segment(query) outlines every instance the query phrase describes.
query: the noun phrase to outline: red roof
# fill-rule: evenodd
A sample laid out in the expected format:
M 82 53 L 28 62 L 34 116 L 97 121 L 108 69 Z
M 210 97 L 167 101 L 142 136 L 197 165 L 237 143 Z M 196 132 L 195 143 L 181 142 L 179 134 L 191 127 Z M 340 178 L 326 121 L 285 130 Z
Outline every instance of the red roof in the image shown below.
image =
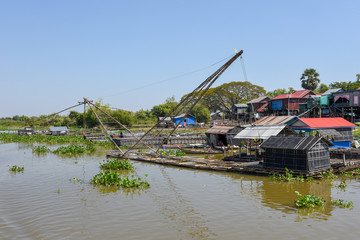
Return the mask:
M 356 125 L 348 121 L 343 118 L 339 117 L 335 117 L 333 118 L 299 118 L 300 122 L 301 121 L 308 126 L 306 127 L 313 128 L 330 128 L 349 127 L 356 127 Z M 296 122 L 293 123 L 296 124 Z
M 258 110 L 257 108 L 257 112 L 263 112 L 266 107 L 267 107 L 269 103 L 267 103 L 263 104 Z
M 282 94 L 277 96 L 272 99 L 273 100 L 285 99 L 290 98 L 302 98 L 308 94 L 311 93 L 311 95 L 315 95 L 315 93 L 310 90 L 302 90 L 300 91 L 296 91 L 292 93 L 286 94 Z
M 227 132 L 234 128 L 234 127 L 231 126 L 217 125 L 215 126 L 214 126 L 206 131 L 206 133 L 219 134 L 225 135 Z

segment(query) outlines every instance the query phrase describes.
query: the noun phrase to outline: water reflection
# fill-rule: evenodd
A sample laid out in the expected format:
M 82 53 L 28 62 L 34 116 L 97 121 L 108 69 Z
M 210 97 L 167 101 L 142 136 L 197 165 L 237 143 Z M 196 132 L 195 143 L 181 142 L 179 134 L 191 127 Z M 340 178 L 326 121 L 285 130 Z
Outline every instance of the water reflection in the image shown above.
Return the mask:
M 329 216 L 331 216 L 331 211 L 334 209 L 331 205 L 331 186 L 329 182 L 324 181 L 302 182 L 280 182 L 275 180 L 267 179 L 262 182 L 261 191 L 262 198 L 262 202 L 264 205 L 276 210 L 281 211 L 287 214 L 297 213 L 299 221 L 308 217 L 315 218 L 323 220 L 328 220 Z M 303 195 L 309 194 L 321 197 L 325 200 L 325 205 L 321 207 L 315 208 L 297 208 L 294 201 L 299 198 L 295 192 L 296 190 Z

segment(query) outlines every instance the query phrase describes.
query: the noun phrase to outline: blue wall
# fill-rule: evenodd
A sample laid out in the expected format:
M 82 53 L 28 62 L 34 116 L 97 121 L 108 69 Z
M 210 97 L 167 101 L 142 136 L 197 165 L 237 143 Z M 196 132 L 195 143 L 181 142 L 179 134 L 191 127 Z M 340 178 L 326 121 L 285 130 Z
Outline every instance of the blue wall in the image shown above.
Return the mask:
M 281 111 L 282 109 L 282 100 L 276 100 L 278 101 L 273 101 L 271 102 L 271 106 L 272 110 L 277 110 Z
M 186 125 L 195 125 L 195 118 L 190 116 L 188 116 L 185 118 L 183 119 L 186 120 Z M 179 117 L 181 118 L 174 118 L 175 125 L 176 124 L 178 124 L 181 120 L 183 118 Z M 183 122 L 182 120 L 181 125 L 183 125 L 184 120 Z

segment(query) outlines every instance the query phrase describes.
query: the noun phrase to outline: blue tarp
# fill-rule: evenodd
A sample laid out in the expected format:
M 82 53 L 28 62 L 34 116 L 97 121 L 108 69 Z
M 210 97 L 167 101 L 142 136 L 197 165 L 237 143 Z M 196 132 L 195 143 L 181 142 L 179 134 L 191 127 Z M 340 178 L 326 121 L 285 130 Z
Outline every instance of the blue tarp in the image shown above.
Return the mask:
M 350 148 L 351 146 L 351 141 L 342 141 L 336 142 L 331 141 L 334 145 L 334 146 L 328 148 Z
M 272 110 L 277 110 L 281 111 L 282 109 L 282 100 L 278 100 L 276 101 L 272 101 Z

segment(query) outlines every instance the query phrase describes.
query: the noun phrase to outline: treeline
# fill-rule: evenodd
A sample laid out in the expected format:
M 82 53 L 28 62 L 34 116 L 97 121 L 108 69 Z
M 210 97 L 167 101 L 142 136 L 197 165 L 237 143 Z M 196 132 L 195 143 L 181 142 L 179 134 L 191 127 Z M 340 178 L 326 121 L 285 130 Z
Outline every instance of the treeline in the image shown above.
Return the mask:
M 220 111 L 227 116 L 231 116 L 232 110 L 232 105 L 240 103 L 246 103 L 251 100 L 265 95 L 272 98 L 278 95 L 292 92 L 296 90 L 291 87 L 287 89 L 283 88 L 276 89 L 268 92 L 262 87 L 246 81 L 244 82 L 230 82 L 214 88 L 210 88 L 207 92 L 203 93 L 203 97 L 195 106 L 191 111 L 190 114 L 196 117 L 196 121 L 207 123 L 210 121 L 210 112 Z M 91 128 L 99 125 L 98 121 L 91 110 L 88 107 L 84 113 L 72 111 L 66 116 L 42 115 L 38 117 L 16 116 L 1 119 L 0 125 L 5 126 L 69 126 L 81 127 L 85 125 Z M 163 117 L 169 114 L 174 107 L 178 104 L 174 97 L 169 97 L 164 103 L 153 106 L 151 110 L 141 110 L 134 112 L 118 109 L 113 109 L 108 105 L 104 105 L 101 100 L 94 104 L 123 124 L 130 127 L 136 124 L 153 124 L 157 122 L 159 117 Z M 329 89 L 338 88 L 344 89 L 345 91 L 358 89 L 360 86 L 360 74 L 356 74 L 356 81 L 342 82 L 335 82 L 328 85 L 320 82 L 319 75 L 315 69 L 306 69 L 300 79 L 303 88 L 312 90 L 317 93 L 323 93 Z M 97 110 L 96 111 L 107 125 L 117 125 L 112 119 L 104 117 L 105 116 Z M 181 100 L 188 96 L 188 93 L 181 98 Z M 183 113 L 188 111 L 184 108 Z

